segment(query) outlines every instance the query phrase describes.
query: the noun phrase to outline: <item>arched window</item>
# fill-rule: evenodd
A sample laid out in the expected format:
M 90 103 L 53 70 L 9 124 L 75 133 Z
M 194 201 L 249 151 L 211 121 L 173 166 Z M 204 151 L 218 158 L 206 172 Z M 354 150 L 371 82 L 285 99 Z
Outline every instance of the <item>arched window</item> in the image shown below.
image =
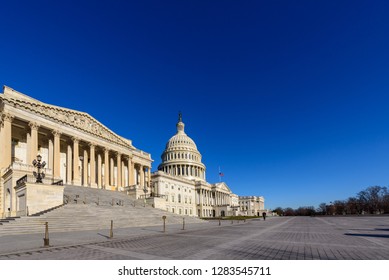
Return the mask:
M 178 203 L 181 203 L 181 196 L 182 195 L 178 194 Z

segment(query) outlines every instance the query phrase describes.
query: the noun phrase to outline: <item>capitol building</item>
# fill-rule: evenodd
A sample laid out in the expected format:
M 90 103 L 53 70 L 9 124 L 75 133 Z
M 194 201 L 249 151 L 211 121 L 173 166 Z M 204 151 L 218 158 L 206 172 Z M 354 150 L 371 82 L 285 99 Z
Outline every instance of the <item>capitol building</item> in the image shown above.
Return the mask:
M 209 183 L 206 179 L 206 167 L 202 162 L 202 156 L 195 143 L 186 133 L 181 113 L 176 124 L 177 132 L 167 142 L 161 157 L 162 161 L 156 172 L 151 172 L 153 161 L 150 154 L 133 146 L 132 141 L 116 134 L 87 113 L 47 104 L 19 92 L 4 85 L 0 98 L 0 218 L 7 217 L 29 215 L 63 204 L 63 189 L 68 185 L 122 192 L 136 199 L 141 199 L 154 207 L 182 215 L 204 217 L 216 217 L 240 215 L 258 216 L 264 211 L 264 198 L 260 196 L 237 196 L 225 182 Z M 37 166 L 45 174 L 40 183 L 35 181 Z M 44 166 L 38 165 L 45 162 Z

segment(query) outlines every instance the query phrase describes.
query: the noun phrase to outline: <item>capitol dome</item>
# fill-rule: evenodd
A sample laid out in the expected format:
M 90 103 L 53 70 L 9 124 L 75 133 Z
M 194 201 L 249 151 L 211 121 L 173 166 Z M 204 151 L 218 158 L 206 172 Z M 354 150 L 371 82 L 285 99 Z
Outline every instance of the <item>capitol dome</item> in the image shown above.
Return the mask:
M 195 143 L 184 131 L 185 126 L 182 120 L 182 115 L 180 112 L 178 122 L 176 125 L 178 131 L 174 136 L 170 138 L 166 145 L 165 149 L 161 156 L 162 162 L 158 167 L 159 170 L 174 176 L 185 177 L 189 179 L 201 180 L 205 180 L 205 165 L 201 161 L 202 157 Z

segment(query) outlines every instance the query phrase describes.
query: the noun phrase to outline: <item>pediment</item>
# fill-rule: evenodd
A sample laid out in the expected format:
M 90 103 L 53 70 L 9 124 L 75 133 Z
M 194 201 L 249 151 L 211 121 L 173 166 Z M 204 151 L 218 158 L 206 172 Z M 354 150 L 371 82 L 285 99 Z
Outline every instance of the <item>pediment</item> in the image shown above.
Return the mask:
M 70 126 L 104 139 L 128 148 L 133 148 L 131 140 L 126 139 L 116 134 L 87 113 L 82 112 L 48 104 L 44 103 L 13 90 L 7 87 L 4 87 L 4 94 L 0 96 L 5 102 L 16 108 L 18 108 L 49 119 L 62 125 Z
M 230 192 L 231 194 L 231 190 L 230 189 L 225 182 L 219 182 L 221 183 L 216 183 L 215 186 L 216 189 L 222 191 L 226 192 Z

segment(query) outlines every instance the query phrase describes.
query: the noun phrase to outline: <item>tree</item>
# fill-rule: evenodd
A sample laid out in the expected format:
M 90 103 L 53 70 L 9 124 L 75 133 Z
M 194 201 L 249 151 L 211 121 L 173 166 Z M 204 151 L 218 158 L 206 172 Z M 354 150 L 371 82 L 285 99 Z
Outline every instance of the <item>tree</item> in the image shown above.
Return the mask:
M 289 207 L 287 208 L 285 208 L 284 211 L 284 215 L 287 216 L 294 216 L 295 214 L 295 210 Z
M 364 211 L 366 211 L 369 213 L 373 214 L 377 213 L 381 213 L 383 205 L 382 203 L 383 199 L 383 198 L 387 192 L 387 191 L 386 187 L 374 186 L 372 186 L 358 193 L 357 196 L 361 203 Z
M 283 209 L 280 207 L 278 207 L 276 208 L 272 211 L 278 215 L 278 216 L 282 216 L 284 213 Z
M 326 203 L 322 203 L 318 206 L 320 207 L 318 208 L 317 212 L 320 212 L 322 215 L 326 215 L 327 213 L 327 205 Z

